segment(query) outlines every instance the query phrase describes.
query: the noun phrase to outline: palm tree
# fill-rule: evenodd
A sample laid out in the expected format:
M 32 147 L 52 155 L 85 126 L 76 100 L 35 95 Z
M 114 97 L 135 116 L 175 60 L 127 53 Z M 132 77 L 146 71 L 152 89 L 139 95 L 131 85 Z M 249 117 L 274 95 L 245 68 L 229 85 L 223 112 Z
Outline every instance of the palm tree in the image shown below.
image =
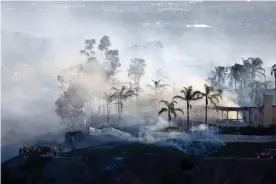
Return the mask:
M 174 116 L 174 120 L 175 119 L 177 115 L 176 112 L 178 111 L 184 114 L 184 112 L 179 108 L 175 108 L 175 104 L 177 104 L 177 102 L 175 101 L 173 101 L 169 103 L 168 101 L 162 100 L 158 103 L 162 103 L 161 102 L 165 104 L 166 106 L 166 108 L 162 108 L 158 113 L 158 115 L 163 114 L 161 113 L 166 112 L 168 113 L 168 117 L 169 125 L 170 127 L 170 123 L 172 118 L 171 119 L 171 114 L 175 115 Z
M 235 91 L 237 88 L 236 89 L 237 85 L 237 82 L 240 81 L 242 68 L 242 65 L 235 63 L 235 65 L 234 65 L 229 68 L 230 70 L 229 74 L 228 75 L 229 79 L 230 77 L 230 85 L 232 85 L 234 81 L 234 87 Z
M 143 90 L 142 89 L 139 84 L 140 83 L 133 83 L 129 82 L 128 84 L 128 86 L 129 84 L 128 89 L 135 91 L 136 100 L 137 102 L 137 97 L 139 92 Z
M 271 69 L 271 75 L 274 75 L 275 85 L 275 91 L 276 89 L 276 64 L 274 64 Z
M 222 99 L 221 92 L 221 91 L 216 92 L 215 88 L 213 86 L 209 86 L 206 84 L 204 85 L 205 91 L 205 93 L 201 92 L 201 95 L 204 99 L 205 97 L 205 122 L 207 125 L 207 113 L 209 102 L 213 105 L 216 106 L 216 102 L 217 103 L 219 102 L 219 98 Z
M 131 89 L 127 89 L 124 85 L 120 88 L 118 88 L 114 87 L 110 89 L 114 91 L 113 93 L 110 97 L 111 101 L 116 100 L 117 100 L 118 110 L 118 118 L 119 120 L 121 116 L 122 118 L 123 102 L 124 102 L 128 99 L 135 95 L 134 91 Z
M 112 101 L 111 94 L 109 93 L 110 94 L 104 93 L 103 98 L 105 100 L 106 104 L 106 108 L 107 118 L 107 122 L 109 122 L 109 105 Z
M 160 90 L 164 90 L 168 85 L 169 87 L 169 84 L 161 84 L 161 81 L 163 80 L 151 80 L 153 81 L 153 85 L 148 85 L 146 86 L 150 88 L 150 89 L 154 91 L 154 96 L 157 97 L 158 93 Z
M 186 101 L 187 113 L 187 122 L 188 130 L 190 129 L 189 114 L 189 109 L 192 108 L 191 103 L 191 101 L 193 101 L 197 100 L 202 99 L 201 92 L 199 91 L 193 91 L 193 90 L 192 86 L 187 87 L 189 88 L 185 87 L 184 88 L 184 89 L 179 92 L 183 93 L 183 96 L 179 96 L 179 95 L 173 97 L 173 101 L 175 99 L 179 99 L 184 100 Z
M 221 88 L 221 84 L 224 84 L 225 80 L 226 72 L 227 72 L 227 68 L 223 66 L 217 66 L 219 67 L 215 67 L 214 76 L 214 78 L 218 80 L 219 88 Z
M 260 98 L 259 99 L 260 95 L 260 90 L 263 90 L 267 88 L 267 85 L 271 83 L 271 81 L 260 81 L 254 80 L 249 82 L 249 87 L 252 89 L 249 91 L 249 95 L 252 99 L 256 105 L 261 103 Z
M 261 80 L 263 76 L 264 78 L 265 76 L 265 70 L 262 68 L 263 62 L 260 58 L 256 57 L 258 58 L 248 58 L 248 59 L 251 63 L 251 78 L 253 81 L 256 77 L 260 77 Z
M 153 99 L 156 107 L 155 106 L 157 112 L 158 110 L 158 98 L 159 92 L 165 89 L 166 89 L 167 86 L 171 86 L 168 84 L 161 84 L 161 81 L 163 80 L 151 80 L 153 81 L 153 85 L 145 85 L 148 87 L 155 92 L 153 93 L 155 94 L 149 94 L 155 98 Z

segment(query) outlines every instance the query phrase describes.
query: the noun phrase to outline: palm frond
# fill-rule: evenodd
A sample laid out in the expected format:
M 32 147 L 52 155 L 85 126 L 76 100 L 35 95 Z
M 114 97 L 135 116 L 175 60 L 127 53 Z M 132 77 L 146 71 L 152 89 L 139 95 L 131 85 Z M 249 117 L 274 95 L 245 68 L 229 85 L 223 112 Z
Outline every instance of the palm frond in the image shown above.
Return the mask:
M 169 110 L 166 108 L 162 108 L 158 113 L 158 115 L 163 114 L 161 113 L 165 112 Z
M 162 100 L 158 103 L 163 103 L 168 106 L 169 106 L 169 105 L 168 101 Z
M 187 100 L 185 98 L 179 95 L 177 95 L 173 97 L 173 101 L 175 99 Z
M 184 113 L 182 109 L 178 108 L 177 108 L 173 110 L 181 112 L 184 116 Z
M 175 105 L 173 104 L 178 104 L 178 102 L 177 101 L 173 101 L 169 104 Z

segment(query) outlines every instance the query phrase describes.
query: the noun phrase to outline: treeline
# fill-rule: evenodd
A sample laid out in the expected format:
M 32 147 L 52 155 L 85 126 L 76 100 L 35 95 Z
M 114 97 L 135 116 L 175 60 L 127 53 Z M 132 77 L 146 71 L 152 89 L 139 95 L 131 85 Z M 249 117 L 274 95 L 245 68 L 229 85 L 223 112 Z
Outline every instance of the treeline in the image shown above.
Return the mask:
M 220 89 L 224 89 L 233 90 L 238 94 L 239 98 L 239 105 L 247 98 L 250 102 L 246 103 L 251 103 L 255 105 L 262 105 L 262 95 L 264 90 L 268 89 L 268 86 L 272 86 L 272 81 L 266 81 L 266 72 L 263 66 L 263 62 L 259 57 L 254 58 L 250 57 L 247 59 L 242 59 L 242 63 L 236 63 L 231 66 L 218 66 L 212 71 L 212 75 L 209 79 L 213 85 Z M 270 75 L 274 76 L 275 82 L 275 90 L 276 88 L 276 63 L 271 68 Z
M 129 79 L 129 83 L 123 83 L 115 77 L 120 72 L 121 64 L 118 50 L 114 49 L 108 36 L 103 36 L 97 44 L 95 39 L 86 39 L 84 49 L 80 50 L 80 54 L 85 55 L 85 61 L 81 64 L 65 69 L 63 74 L 57 76 L 62 93 L 55 102 L 57 115 L 61 118 L 63 122 L 74 131 L 79 118 L 83 113 L 84 109 L 88 107 L 91 113 L 96 98 L 100 98 L 105 103 L 98 105 L 98 108 L 104 108 L 106 113 L 106 122 L 110 122 L 110 115 L 111 105 L 115 105 L 119 121 L 122 119 L 124 106 L 131 99 L 135 99 L 137 105 L 137 100 L 143 89 L 140 84 L 140 82 L 145 73 L 146 61 L 142 58 L 137 57 L 130 60 L 129 67 L 127 71 Z M 162 73 L 159 69 L 159 75 L 153 80 L 151 85 L 145 86 L 152 91 L 150 95 L 152 99 L 152 103 L 156 108 L 156 116 L 166 112 L 169 122 L 180 113 L 184 113 L 183 109 L 176 108 L 177 99 L 184 100 L 185 102 L 188 130 L 190 126 L 189 111 L 192 107 L 192 101 L 204 100 L 205 104 L 205 123 L 207 123 L 207 116 L 208 106 L 217 104 L 222 97 L 222 90 L 233 90 L 239 94 L 239 99 L 243 100 L 246 95 L 256 104 L 260 104 L 260 97 L 261 90 L 266 88 L 270 81 L 266 81 L 265 70 L 263 67 L 263 61 L 259 58 L 250 58 L 246 59 L 242 59 L 242 63 L 236 63 L 232 66 L 219 66 L 215 67 L 209 80 L 211 84 L 206 84 L 203 92 L 199 91 L 194 91 L 192 86 L 185 87 L 180 91 L 180 95 L 174 96 L 171 102 L 159 99 L 161 93 L 171 85 L 162 83 Z M 276 80 L 276 64 L 271 67 L 271 74 Z M 166 107 L 159 109 L 159 103 L 164 103 Z M 92 85 L 95 83 L 100 83 L 99 86 Z M 101 78 L 103 81 L 96 81 Z M 95 76 L 101 77 L 95 79 Z M 99 93 L 95 93 L 98 89 Z

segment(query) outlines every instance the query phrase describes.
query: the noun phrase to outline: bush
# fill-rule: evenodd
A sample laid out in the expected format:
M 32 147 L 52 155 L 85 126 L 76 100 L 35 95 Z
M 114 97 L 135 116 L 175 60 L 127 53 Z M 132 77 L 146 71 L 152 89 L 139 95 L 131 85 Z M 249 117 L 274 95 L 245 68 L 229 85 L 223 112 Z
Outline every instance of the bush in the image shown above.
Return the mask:
M 168 127 L 167 127 L 161 130 L 163 132 L 179 131 L 182 132 L 184 131 L 184 128 L 179 126 L 170 126 Z

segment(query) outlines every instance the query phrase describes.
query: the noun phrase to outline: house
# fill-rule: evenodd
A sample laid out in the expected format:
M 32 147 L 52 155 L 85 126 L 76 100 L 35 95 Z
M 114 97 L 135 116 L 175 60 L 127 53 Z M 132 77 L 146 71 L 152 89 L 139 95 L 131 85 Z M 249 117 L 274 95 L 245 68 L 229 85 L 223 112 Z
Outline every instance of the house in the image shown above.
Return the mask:
M 238 107 L 228 107 L 218 106 L 214 108 L 216 110 L 217 114 L 217 118 L 225 121 L 229 120 L 228 115 L 229 111 L 233 111 L 237 112 L 237 121 L 241 121 L 249 126 L 259 127 L 257 126 L 265 127 L 269 127 L 272 125 L 276 125 L 276 90 L 274 89 L 268 89 L 263 92 L 263 104 L 262 106 Z M 240 119 L 238 118 L 238 114 L 242 114 L 244 118 Z M 226 112 L 226 119 L 223 119 L 225 114 Z

